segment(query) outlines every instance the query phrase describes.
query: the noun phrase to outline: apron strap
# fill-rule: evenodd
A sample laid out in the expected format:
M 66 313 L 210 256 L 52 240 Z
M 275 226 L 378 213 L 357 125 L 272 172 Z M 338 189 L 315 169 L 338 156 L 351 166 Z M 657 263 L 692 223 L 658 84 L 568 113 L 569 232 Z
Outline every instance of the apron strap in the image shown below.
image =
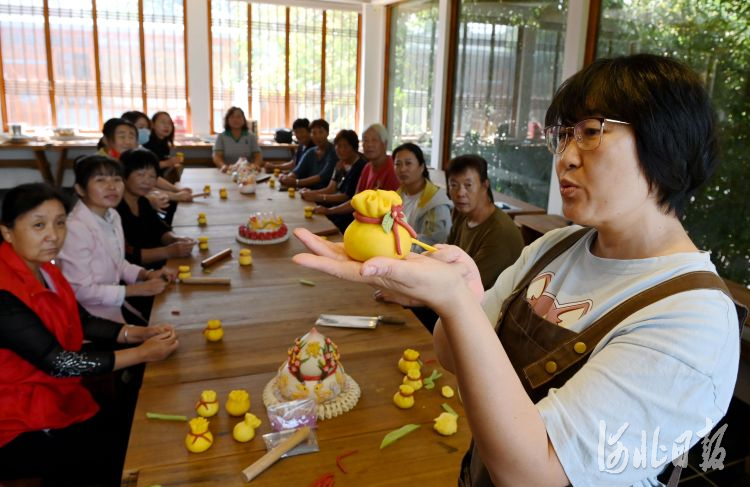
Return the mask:
M 574 232 L 555 244 L 541 256 L 537 260 L 516 286 L 511 294 L 506 298 L 501 307 L 496 326 L 497 327 L 501 321 L 508 307 L 518 294 L 526 289 L 530 283 L 546 266 L 571 247 L 592 229 L 585 227 Z
M 722 279 L 716 274 L 706 271 L 695 271 L 676 276 L 630 297 L 606 313 L 582 332 L 543 357 L 525 367 L 524 372 L 532 388 L 536 388 L 551 380 L 554 376 L 580 361 L 586 359 L 601 339 L 615 327 L 629 316 L 638 311 L 669 296 L 683 292 L 699 289 L 715 289 L 723 292 L 731 298 L 731 294 Z M 741 324 L 744 316 L 740 315 Z

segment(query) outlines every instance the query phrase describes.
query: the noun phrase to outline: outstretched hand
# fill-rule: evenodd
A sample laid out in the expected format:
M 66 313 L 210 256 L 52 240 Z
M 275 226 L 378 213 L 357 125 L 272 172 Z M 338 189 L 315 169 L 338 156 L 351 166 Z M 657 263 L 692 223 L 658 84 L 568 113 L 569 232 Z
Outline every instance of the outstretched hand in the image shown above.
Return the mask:
M 442 308 L 451 305 L 454 296 L 462 289 L 467 290 L 479 301 L 484 294 L 478 269 L 472 259 L 458 247 L 445 245 L 437 245 L 438 251 L 425 254 L 411 254 L 404 259 L 377 257 L 363 263 L 349 259 L 341 243 L 334 243 L 321 239 L 305 229 L 294 229 L 295 236 L 299 239 L 313 252 L 298 254 L 292 259 L 298 264 L 327 273 L 336 277 L 355 282 L 363 282 L 386 292 L 393 301 L 405 304 L 429 306 L 439 313 Z

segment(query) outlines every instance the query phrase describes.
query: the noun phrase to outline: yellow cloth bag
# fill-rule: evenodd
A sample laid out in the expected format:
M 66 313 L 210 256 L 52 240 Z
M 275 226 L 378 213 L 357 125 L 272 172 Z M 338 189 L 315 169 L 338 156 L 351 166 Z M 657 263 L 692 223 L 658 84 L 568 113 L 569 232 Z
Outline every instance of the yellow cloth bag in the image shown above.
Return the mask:
M 366 190 L 356 194 L 350 202 L 355 210 L 355 219 L 348 227 L 344 234 L 344 248 L 349 257 L 358 261 L 365 261 L 373 257 L 380 256 L 399 258 L 404 258 L 409 254 L 414 233 L 405 221 L 403 214 L 400 209 L 403 203 L 401 197 L 395 191 L 375 190 Z M 385 229 L 383 223 L 384 219 L 393 221 L 390 230 Z M 398 246 L 396 242 L 396 231 L 398 235 Z

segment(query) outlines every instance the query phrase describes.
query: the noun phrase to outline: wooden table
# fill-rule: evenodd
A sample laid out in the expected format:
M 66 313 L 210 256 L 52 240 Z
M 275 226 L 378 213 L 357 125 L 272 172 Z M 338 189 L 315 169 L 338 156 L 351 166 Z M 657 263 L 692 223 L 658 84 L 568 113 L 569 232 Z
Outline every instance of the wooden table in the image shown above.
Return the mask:
M 123 476 L 125 485 L 244 485 L 239 472 L 262 456 L 266 449 L 260 436 L 271 431 L 262 401 L 262 390 L 283 362 L 295 337 L 307 333 L 320 313 L 400 316 L 406 325 L 380 325 L 374 330 L 319 328 L 340 347 L 343 367 L 363 388 L 357 407 L 342 416 L 320 422 L 317 431 L 320 452 L 283 459 L 252 482 L 255 486 L 285 485 L 306 486 L 328 471 L 336 474 L 336 486 L 403 485 L 407 482 L 422 485 L 455 485 L 461 458 L 469 443 L 469 429 L 458 398 L 444 399 L 438 391 L 446 383 L 456 388 L 454 377 L 446 372 L 434 390 L 417 391 L 415 408 L 400 411 L 391 401 L 403 377 L 396 365 L 405 347 L 420 350 L 426 375 L 437 368 L 430 336 L 409 311 L 395 305 L 374 302 L 371 287 L 348 283 L 295 265 L 289 258 L 304 248 L 293 236 L 287 243 L 269 246 L 253 246 L 253 267 L 238 267 L 236 257 L 211 267 L 211 275 L 231 277 L 232 288 L 178 285 L 156 299 L 151 322 L 173 322 L 180 332 L 180 350 L 167 360 L 147 365 L 135 414 Z M 272 193 L 259 184 L 256 198 L 240 195 L 236 187 L 228 183 L 228 177 L 213 170 L 186 169 L 184 179 L 200 191 L 205 181 L 212 185 L 212 197 L 200 204 L 181 204 L 176 215 L 176 233 L 209 236 L 210 254 L 225 247 L 236 249 L 244 246 L 234 241 L 235 224 L 211 222 L 234 219 L 241 222 L 257 209 L 274 207 L 290 227 L 304 226 L 315 230 L 329 224 L 320 216 L 308 221 L 302 217 L 304 202 L 281 193 Z M 194 416 L 194 405 L 203 389 L 216 390 L 223 407 L 228 391 L 240 388 L 249 391 L 252 403 L 251 411 L 263 421 L 254 440 L 243 445 L 231 439 L 231 429 L 240 419 L 230 418 L 222 407 L 220 413 L 209 422 L 216 442 L 203 454 L 190 454 L 183 445 L 187 424 L 145 419 L 146 411 Z M 441 403 L 449 403 L 461 416 L 458 435 L 442 437 L 432 430 L 433 419 L 441 413 Z M 418 430 L 383 451 L 378 449 L 384 434 L 409 423 L 421 424 Z M 207 319 L 221 318 L 226 332 L 223 341 L 208 344 L 201 333 Z M 196 250 L 190 258 L 170 261 L 170 265 L 191 264 L 193 275 L 202 275 L 198 262 L 205 256 Z M 337 470 L 336 456 L 354 449 L 359 451 L 343 461 L 348 473 Z M 198 228 L 195 217 L 199 211 L 206 213 L 209 225 Z M 229 191 L 229 200 L 218 200 L 218 190 L 222 183 Z M 300 285 L 300 277 L 315 282 L 313 287 Z

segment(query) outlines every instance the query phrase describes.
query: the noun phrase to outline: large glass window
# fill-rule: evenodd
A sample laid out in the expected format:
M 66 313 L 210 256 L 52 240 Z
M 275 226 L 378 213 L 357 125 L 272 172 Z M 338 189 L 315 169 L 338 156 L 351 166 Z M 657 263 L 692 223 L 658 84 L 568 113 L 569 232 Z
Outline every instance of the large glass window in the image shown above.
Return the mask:
M 289 127 L 295 118 L 326 118 L 330 125 L 332 133 L 342 128 L 356 128 L 356 122 L 359 33 L 359 15 L 355 12 L 302 7 L 286 7 L 273 4 L 254 3 L 250 4 L 228 0 L 211 0 L 212 79 L 213 91 L 212 97 L 213 131 L 222 131 L 223 117 L 227 109 L 234 105 L 244 109 L 247 117 L 257 121 L 260 132 L 268 133 L 279 127 Z
M 545 146 L 542 130 L 546 110 L 561 79 L 567 5 L 567 0 L 548 0 L 527 4 L 520 2 L 509 4 L 462 0 L 460 7 L 453 103 L 453 118 L 451 136 L 451 156 L 472 153 L 481 155 L 488 161 L 490 176 L 494 189 L 543 208 L 547 207 L 552 164 L 552 158 Z
M 394 147 L 404 142 L 415 142 L 425 151 L 428 160 L 432 145 L 432 100 L 433 78 L 437 40 L 438 0 L 416 0 L 395 6 L 390 9 L 391 21 L 388 84 L 387 125 Z
M 24 123 L 30 127 L 66 126 L 91 131 L 100 131 L 102 121 L 133 109 L 148 112 L 166 110 L 170 112 L 178 129 L 189 128 L 185 66 L 184 17 L 184 0 L 124 0 L 116 1 L 36 0 L 0 0 L 0 51 L 2 62 L 3 93 L 0 93 L 7 117 L 5 123 Z
M 672 56 L 687 63 L 703 77 L 717 111 L 722 151 L 722 164 L 703 192 L 694 198 L 686 211 L 685 225 L 698 247 L 709 250 L 721 275 L 750 286 L 750 226 L 745 179 L 750 168 L 750 88 L 750 33 L 746 0 L 707 1 L 703 0 L 603 0 L 596 56 L 601 57 L 647 52 Z

